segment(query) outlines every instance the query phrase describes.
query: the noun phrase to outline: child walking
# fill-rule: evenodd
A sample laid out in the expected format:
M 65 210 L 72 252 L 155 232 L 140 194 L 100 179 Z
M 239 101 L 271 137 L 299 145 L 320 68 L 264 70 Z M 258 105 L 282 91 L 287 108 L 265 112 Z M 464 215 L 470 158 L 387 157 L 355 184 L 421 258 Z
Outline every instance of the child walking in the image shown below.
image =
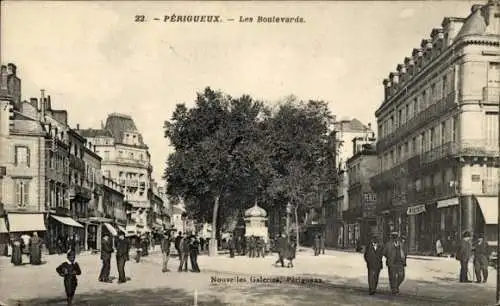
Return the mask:
M 68 260 L 57 267 L 56 270 L 59 275 L 64 278 L 64 285 L 67 298 L 67 304 L 68 306 L 72 305 L 73 299 L 77 285 L 77 275 L 81 275 L 81 270 L 78 263 L 75 260 L 75 252 L 72 250 L 68 252 L 67 257 Z

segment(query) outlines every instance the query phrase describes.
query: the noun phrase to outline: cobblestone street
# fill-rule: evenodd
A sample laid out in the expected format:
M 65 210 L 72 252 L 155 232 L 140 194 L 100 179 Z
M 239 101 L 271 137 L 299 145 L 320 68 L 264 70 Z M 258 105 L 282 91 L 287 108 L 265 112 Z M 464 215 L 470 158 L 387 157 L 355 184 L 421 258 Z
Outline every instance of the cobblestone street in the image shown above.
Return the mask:
M 381 272 L 380 295 L 368 296 L 366 288 L 366 278 L 361 254 L 332 251 L 323 256 L 315 257 L 308 251 L 299 253 L 294 269 L 278 268 L 274 267 L 275 255 L 262 258 L 249 259 L 245 257 L 238 257 L 231 259 L 226 255 L 214 257 L 200 256 L 199 261 L 203 273 L 181 273 L 175 272 L 179 261 L 173 257 L 168 265 L 173 272 L 161 273 L 160 268 L 161 256 L 156 252 L 143 259 L 141 263 L 128 262 L 126 266 L 127 273 L 131 280 L 124 284 L 110 284 L 97 282 L 100 265 L 99 257 L 95 255 L 81 255 L 78 259 L 83 271 L 76 294 L 75 305 L 369 305 L 491 305 L 495 298 L 494 283 L 495 276 L 492 272 L 490 284 L 461 284 L 456 281 L 457 262 L 453 260 L 434 258 L 409 259 L 407 278 L 402 286 L 400 295 L 391 297 L 388 293 L 388 283 L 385 269 Z M 62 281 L 55 272 L 55 267 L 64 260 L 63 256 L 53 255 L 43 258 L 47 261 L 44 265 L 13 267 L 9 262 L 9 258 L 2 258 L 0 262 L 0 300 L 9 305 L 65 305 L 64 292 Z M 273 277 L 284 276 L 284 283 L 251 283 L 251 277 Z M 286 281 L 286 277 L 293 277 L 297 280 L 320 279 L 323 283 L 301 284 Z M 240 279 L 230 284 L 212 282 L 212 277 Z M 116 277 L 116 267 L 114 262 L 110 273 Z

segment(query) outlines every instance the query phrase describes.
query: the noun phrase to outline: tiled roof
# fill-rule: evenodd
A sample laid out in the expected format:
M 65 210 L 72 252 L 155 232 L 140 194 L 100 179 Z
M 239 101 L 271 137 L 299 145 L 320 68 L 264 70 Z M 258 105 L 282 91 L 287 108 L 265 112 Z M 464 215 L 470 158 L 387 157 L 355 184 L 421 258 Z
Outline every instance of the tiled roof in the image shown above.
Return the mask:
M 137 133 L 139 132 L 135 125 L 135 124 L 131 116 L 117 113 L 113 113 L 108 116 L 105 126 L 105 129 L 110 131 L 116 142 L 123 143 L 123 134 L 126 132 L 133 132 Z M 139 135 L 139 141 L 142 146 L 144 143 L 141 135 Z
M 110 131 L 109 131 L 105 129 L 86 129 L 82 130 L 77 130 L 78 133 L 82 136 L 87 138 L 106 137 L 113 137 Z
M 351 120 L 340 121 L 336 122 L 335 125 L 336 129 L 339 130 L 341 129 L 345 132 L 370 131 L 370 128 L 359 121 L 359 120 L 355 118 Z

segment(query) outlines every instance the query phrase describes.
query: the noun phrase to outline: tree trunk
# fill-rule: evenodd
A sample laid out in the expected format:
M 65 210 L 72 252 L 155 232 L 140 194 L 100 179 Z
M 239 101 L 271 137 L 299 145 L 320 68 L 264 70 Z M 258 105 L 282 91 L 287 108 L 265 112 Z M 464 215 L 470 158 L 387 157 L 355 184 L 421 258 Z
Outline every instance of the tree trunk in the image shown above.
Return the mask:
M 218 254 L 217 239 L 217 221 L 220 199 L 220 194 L 217 194 L 214 201 L 213 213 L 212 224 L 212 229 L 211 238 L 209 242 L 209 256 L 215 256 Z
M 298 206 L 296 203 L 294 210 L 295 217 L 296 233 L 296 245 L 297 249 L 299 248 L 300 244 L 299 226 L 298 213 Z

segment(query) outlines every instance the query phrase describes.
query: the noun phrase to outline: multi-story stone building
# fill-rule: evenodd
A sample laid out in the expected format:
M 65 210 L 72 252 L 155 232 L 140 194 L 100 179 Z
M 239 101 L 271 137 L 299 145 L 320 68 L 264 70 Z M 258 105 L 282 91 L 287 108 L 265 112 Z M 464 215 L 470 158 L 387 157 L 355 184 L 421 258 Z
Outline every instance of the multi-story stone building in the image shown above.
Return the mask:
M 104 126 L 98 131 L 93 129 L 81 130 L 81 134 L 96 146 L 96 151 L 102 158 L 102 169 L 103 175 L 116 181 L 124 188 L 125 200 L 132 205 L 131 218 L 132 223 L 128 225 L 127 231 L 133 231 L 146 232 L 151 231 L 152 221 L 150 214 L 151 210 L 150 188 L 151 174 L 153 169 L 150 163 L 150 154 L 147 146 L 144 142 L 141 134 L 136 127 L 134 121 L 130 116 L 121 114 L 114 113 L 109 115 Z
M 483 5 L 474 5 L 469 16 L 465 18 L 448 17 L 443 19 L 442 28 L 432 29 L 430 39 L 423 39 L 420 45 L 383 82 L 385 90 L 384 101 L 376 112 L 379 138 L 377 148 L 381 172 L 371 180 L 377 194 L 380 229 L 387 234 L 391 231 L 398 231 L 407 236 L 411 251 L 428 252 L 434 249 L 435 241 L 440 238 L 446 249 L 466 230 L 476 233 L 486 232 L 487 239 L 496 241 L 498 176 L 498 118 L 500 75 L 500 28 L 500 1 L 496 0 Z
M 378 173 L 378 160 L 375 145 L 375 138 L 368 138 L 358 137 L 353 139 L 354 155 L 347 160 L 348 186 L 348 199 L 349 205 L 347 210 L 343 212 L 344 223 L 347 224 L 347 238 L 345 242 L 346 247 L 351 248 L 355 247 L 358 242 L 362 245 L 367 245 L 370 234 L 376 232 L 377 227 L 376 218 L 376 195 L 372 190 L 369 179 Z
M 373 137 L 373 132 L 371 128 L 371 124 L 365 125 L 356 119 L 342 119 L 334 124 L 336 156 L 336 164 L 338 173 L 337 182 L 337 197 L 335 201 L 336 213 L 336 222 L 331 226 L 326 226 L 326 242 L 330 242 L 339 247 L 347 247 L 346 243 L 348 232 L 348 225 L 343 222 L 343 214 L 349 207 L 349 202 L 348 193 L 349 183 L 347 168 L 347 160 L 354 155 L 354 148 L 352 145 L 352 140 L 357 137 L 368 138 Z
M 37 231 L 43 238 L 46 230 L 44 219 L 45 205 L 44 201 L 45 153 L 45 137 L 46 133 L 39 121 L 38 107 L 25 101 L 21 101 L 21 81 L 17 75 L 16 67 L 13 63 L 6 66 L 2 66 L 0 72 L 0 167 L 6 171 L 0 182 L 0 187 L 2 207 L 2 215 L 0 219 L 0 242 L 3 252 L 8 240 L 7 231 L 15 235 Z

